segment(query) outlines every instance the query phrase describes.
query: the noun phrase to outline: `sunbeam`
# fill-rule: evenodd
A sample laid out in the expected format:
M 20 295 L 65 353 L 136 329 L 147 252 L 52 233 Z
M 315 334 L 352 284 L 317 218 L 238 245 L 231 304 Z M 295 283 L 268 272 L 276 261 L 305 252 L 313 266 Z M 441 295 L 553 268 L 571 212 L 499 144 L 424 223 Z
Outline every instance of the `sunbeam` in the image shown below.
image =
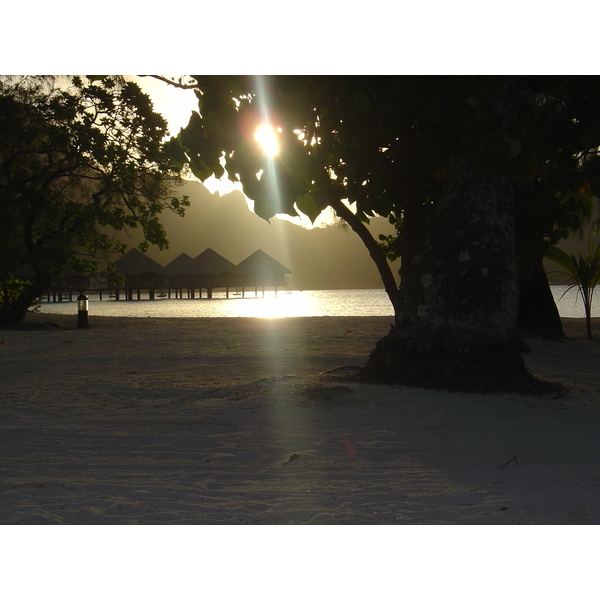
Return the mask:
M 255 135 L 267 157 L 267 162 L 264 175 L 269 183 L 269 195 L 272 200 L 272 205 L 283 212 L 281 195 L 279 187 L 278 164 L 275 159 L 276 155 L 286 150 L 280 148 L 277 138 L 277 133 L 281 131 L 276 125 L 276 118 L 272 113 L 270 106 L 270 94 L 267 81 L 263 75 L 255 78 L 257 93 L 256 99 L 261 116 L 261 124 L 257 130 Z M 282 235 L 279 239 L 284 264 L 290 264 L 289 247 L 288 242 Z

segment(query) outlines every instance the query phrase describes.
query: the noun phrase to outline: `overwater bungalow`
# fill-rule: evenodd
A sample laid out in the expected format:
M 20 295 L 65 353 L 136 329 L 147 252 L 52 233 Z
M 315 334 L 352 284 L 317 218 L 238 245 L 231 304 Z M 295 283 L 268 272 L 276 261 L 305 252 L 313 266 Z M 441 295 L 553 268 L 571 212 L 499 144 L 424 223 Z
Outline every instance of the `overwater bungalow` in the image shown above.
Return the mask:
M 286 275 L 291 274 L 289 269 L 271 257 L 261 250 L 258 250 L 237 265 L 238 285 L 250 287 L 283 287 L 287 285 Z
M 259 249 L 237 266 L 209 247 L 193 259 L 188 254 L 182 253 L 164 267 L 137 249 L 132 249 L 114 262 L 118 272 L 126 278 L 123 287 L 117 288 L 113 286 L 105 287 L 105 282 L 98 280 L 99 275 L 104 280 L 105 274 L 96 275 L 96 285 L 91 285 L 90 276 L 84 277 L 69 273 L 47 295 L 55 301 L 65 298 L 72 299 L 72 293 L 63 294 L 63 290 L 97 292 L 101 301 L 103 292 L 109 291 L 110 297 L 120 300 L 123 290 L 125 299 L 132 300 L 137 291 L 137 299 L 141 298 L 142 290 L 148 293 L 149 299 L 155 299 L 158 295 L 171 297 L 172 292 L 177 297 L 183 298 L 186 289 L 188 298 L 202 298 L 205 289 L 207 298 L 212 298 L 214 289 L 225 289 L 228 298 L 233 287 L 236 295 L 244 296 L 246 288 L 254 288 L 257 295 L 260 287 L 264 293 L 267 287 L 276 290 L 287 285 L 287 275 L 291 273 L 289 269 Z
M 155 290 L 166 287 L 167 282 L 167 275 L 163 266 L 153 260 L 137 249 L 131 249 L 126 254 L 115 261 L 115 265 L 117 269 L 125 278 L 125 284 L 124 286 L 128 299 L 132 299 L 133 290 L 137 290 L 138 300 L 140 296 L 140 290 L 147 289 L 149 292 L 150 300 L 154 298 Z M 115 293 L 118 300 L 119 290 L 116 289 Z
M 196 270 L 202 287 L 209 289 L 228 287 L 234 286 L 236 282 L 237 267 L 231 262 L 209 247 L 193 259 Z
M 207 297 L 212 297 L 212 290 L 216 288 L 226 288 L 235 285 L 234 275 L 236 271 L 235 265 L 210 248 L 208 248 L 193 259 L 184 252 L 164 267 L 168 276 L 169 298 L 172 289 L 176 296 L 183 297 L 183 290 L 187 290 L 187 298 L 195 298 L 197 289 L 200 297 L 202 297 L 202 290 L 206 289 Z
M 196 275 L 196 270 L 194 261 L 187 253 L 182 253 L 164 267 L 164 269 L 168 277 L 168 287 L 170 288 L 179 289 L 197 287 L 194 279 Z

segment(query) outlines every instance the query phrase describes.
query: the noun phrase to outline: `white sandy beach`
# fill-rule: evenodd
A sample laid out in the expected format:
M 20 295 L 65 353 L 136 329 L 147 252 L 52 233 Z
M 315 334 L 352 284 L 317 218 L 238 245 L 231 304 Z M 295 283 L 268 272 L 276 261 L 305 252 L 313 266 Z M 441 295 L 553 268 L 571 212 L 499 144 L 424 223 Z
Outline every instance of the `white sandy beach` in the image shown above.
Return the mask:
M 600 524 L 600 343 L 584 340 L 581 320 L 564 321 L 570 339 L 554 343 L 531 337 L 526 340 L 533 352 L 524 356 L 534 375 L 566 384 L 568 391 L 562 398 L 465 394 L 364 384 L 352 379 L 353 367 L 364 364 L 376 341 L 389 330 L 388 317 L 338 317 L 275 319 L 95 319 L 90 330 L 77 330 L 74 317 L 34 314 L 18 329 L 0 329 L 0 374 L 2 389 L 0 408 L 1 471 L 0 476 L 0 524 Z

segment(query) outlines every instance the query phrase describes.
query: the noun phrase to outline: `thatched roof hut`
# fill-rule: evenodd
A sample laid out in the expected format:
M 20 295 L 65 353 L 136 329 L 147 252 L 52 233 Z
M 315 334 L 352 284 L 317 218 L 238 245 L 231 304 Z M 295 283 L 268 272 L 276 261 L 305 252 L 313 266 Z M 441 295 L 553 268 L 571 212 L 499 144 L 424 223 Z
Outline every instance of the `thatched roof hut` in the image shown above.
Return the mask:
M 165 274 L 165 269 L 158 263 L 140 251 L 134 248 L 130 250 L 126 254 L 115 261 L 115 265 L 120 273 L 125 276 L 136 275 L 140 275 L 146 273 L 153 273 L 163 275 Z
M 197 287 L 197 275 L 194 261 L 187 253 L 182 253 L 164 267 L 166 274 L 167 272 L 169 283 L 169 287 L 178 288 L 190 288 Z
M 286 284 L 285 279 L 285 275 L 292 273 L 289 269 L 271 257 L 261 250 L 258 250 L 236 266 L 237 270 L 242 279 L 244 285 L 272 285 L 277 286 Z
M 163 268 L 169 276 L 184 276 L 193 275 L 197 273 L 196 265 L 193 259 L 186 253 L 182 253 Z
M 153 260 L 137 249 L 131 249 L 129 252 L 115 261 L 115 265 L 117 269 L 126 279 L 125 287 L 134 287 L 151 288 L 163 286 L 166 273 L 165 269 L 160 264 Z
M 195 271 L 199 277 L 200 284 L 204 287 L 211 288 L 224 287 L 236 285 L 235 274 L 237 271 L 235 264 L 226 259 L 211 248 L 208 248 L 193 259 L 195 267 Z
M 208 248 L 193 259 L 195 266 L 195 272 L 204 275 L 219 275 L 225 273 L 235 273 L 237 269 L 234 264 L 210 248 Z
M 193 259 L 187 253 L 182 253 L 164 267 L 135 248 L 130 250 L 127 254 L 115 261 L 115 265 L 120 273 L 126 277 L 125 288 L 158 288 L 167 287 L 179 289 L 188 288 L 217 288 L 239 286 L 286 286 L 285 275 L 290 274 L 290 270 L 261 250 L 256 251 L 237 266 L 209 247 Z

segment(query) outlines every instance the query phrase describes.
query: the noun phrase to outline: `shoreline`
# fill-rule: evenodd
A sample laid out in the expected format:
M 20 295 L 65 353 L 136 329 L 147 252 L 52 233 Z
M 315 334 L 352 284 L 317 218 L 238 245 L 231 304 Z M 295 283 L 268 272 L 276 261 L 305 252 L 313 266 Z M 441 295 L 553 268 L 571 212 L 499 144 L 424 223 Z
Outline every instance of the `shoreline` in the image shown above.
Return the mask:
M 128 328 L 138 326 L 143 322 L 154 322 L 158 323 L 171 321 L 192 324 L 197 321 L 214 320 L 236 320 L 281 321 L 297 319 L 348 319 L 375 323 L 384 322 L 393 323 L 393 316 L 312 316 L 267 318 L 263 317 L 150 317 L 100 316 L 94 315 L 90 320 L 91 328 L 100 329 Z M 53 313 L 33 312 L 29 311 L 24 322 L 1 327 L 0 330 L 12 330 L 43 329 L 47 330 L 58 329 L 77 329 L 77 314 L 67 315 Z M 586 318 L 561 317 L 564 333 L 568 339 L 586 339 Z M 600 336 L 600 317 L 593 317 L 591 320 L 594 337 Z M 525 332 L 521 335 L 526 338 L 533 335 Z

